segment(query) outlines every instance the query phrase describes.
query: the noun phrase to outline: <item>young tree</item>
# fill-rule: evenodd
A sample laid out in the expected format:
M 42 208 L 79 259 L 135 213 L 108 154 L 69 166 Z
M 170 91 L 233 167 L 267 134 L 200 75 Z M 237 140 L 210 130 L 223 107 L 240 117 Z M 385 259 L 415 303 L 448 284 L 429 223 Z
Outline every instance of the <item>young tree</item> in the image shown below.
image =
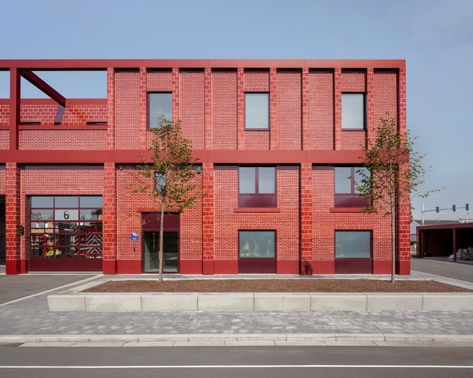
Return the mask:
M 151 154 L 150 159 L 137 167 L 134 192 L 149 193 L 160 213 L 159 266 L 159 280 L 163 282 L 163 235 L 164 215 L 166 211 L 176 211 L 180 212 L 187 208 L 192 207 L 198 198 L 198 185 L 193 181 L 196 174 L 194 164 L 198 162 L 191 155 L 191 141 L 182 136 L 180 122 L 175 123 L 162 119 L 158 128 L 153 129 L 153 136 L 149 150 Z
M 368 146 L 362 158 L 363 164 L 368 170 L 357 170 L 360 178 L 356 185 L 359 192 L 366 198 L 370 200 L 371 206 L 368 211 L 380 211 L 391 218 L 391 243 L 392 266 L 391 283 L 395 281 L 396 247 L 396 232 L 400 209 L 408 205 L 411 193 L 417 192 L 419 188 L 424 182 L 425 170 L 421 164 L 424 156 L 413 150 L 413 142 L 408 133 L 404 134 L 399 131 L 395 119 L 381 118 L 373 140 L 368 140 Z M 430 192 L 422 192 L 421 196 L 426 197 Z

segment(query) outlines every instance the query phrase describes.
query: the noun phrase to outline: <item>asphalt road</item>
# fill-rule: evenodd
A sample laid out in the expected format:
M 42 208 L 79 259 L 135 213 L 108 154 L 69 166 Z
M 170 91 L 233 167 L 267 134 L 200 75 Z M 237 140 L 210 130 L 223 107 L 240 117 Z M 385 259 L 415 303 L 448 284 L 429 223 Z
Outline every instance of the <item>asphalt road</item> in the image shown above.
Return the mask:
M 221 377 L 235 378 L 248 377 L 286 378 L 307 377 L 369 377 L 398 378 L 401 374 L 404 378 L 415 377 L 453 377 L 473 377 L 472 348 L 364 347 L 227 347 L 223 348 L 201 347 L 164 347 L 154 348 L 140 347 L 118 348 L 82 348 L 78 347 L 62 348 L 43 347 L 41 348 L 6 346 L 0 348 L 0 376 L 5 378 L 10 377 L 90 377 L 200 377 L 204 378 Z
M 473 265 L 457 263 L 446 261 L 433 260 L 424 258 L 411 258 L 411 270 L 427 273 L 439 275 L 451 278 L 465 281 L 469 282 L 473 282 Z
M 96 274 L 27 274 L 25 275 L 0 275 L 0 304 L 4 303 L 27 296 L 32 295 L 82 280 L 93 276 Z

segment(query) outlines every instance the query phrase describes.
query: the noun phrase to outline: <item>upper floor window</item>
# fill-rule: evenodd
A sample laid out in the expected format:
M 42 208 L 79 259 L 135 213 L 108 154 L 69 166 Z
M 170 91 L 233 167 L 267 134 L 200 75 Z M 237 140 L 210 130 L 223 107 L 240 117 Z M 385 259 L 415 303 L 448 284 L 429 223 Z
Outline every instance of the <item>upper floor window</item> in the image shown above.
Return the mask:
M 159 128 L 164 120 L 172 122 L 172 92 L 152 92 L 148 94 L 148 128 L 152 129 L 155 128 Z
M 335 207 L 364 207 L 369 206 L 369 201 L 364 197 L 360 193 L 357 189 L 357 184 L 360 184 L 363 177 L 362 171 L 365 175 L 369 174 L 367 168 L 359 167 L 335 167 Z
M 250 130 L 269 130 L 269 93 L 245 93 L 245 129 Z
M 342 93 L 342 130 L 363 130 L 365 127 L 365 95 L 362 93 Z
M 276 171 L 275 167 L 239 167 L 239 194 L 238 207 L 276 207 Z

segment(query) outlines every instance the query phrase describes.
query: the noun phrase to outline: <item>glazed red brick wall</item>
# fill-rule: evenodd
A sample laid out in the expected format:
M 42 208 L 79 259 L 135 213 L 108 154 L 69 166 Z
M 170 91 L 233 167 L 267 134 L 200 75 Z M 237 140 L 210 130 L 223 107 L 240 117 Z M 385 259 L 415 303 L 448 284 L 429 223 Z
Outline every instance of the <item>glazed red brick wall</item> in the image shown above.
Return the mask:
M 204 149 L 204 124 L 205 120 L 204 111 L 204 72 L 202 71 L 184 70 L 180 72 L 179 79 L 180 84 L 179 93 L 179 119 L 181 122 L 183 136 L 191 140 L 193 149 Z
M 9 130 L 0 130 L 0 150 L 4 150 L 9 149 Z
M 211 111 L 213 136 L 212 145 L 214 149 L 225 150 L 237 150 L 237 75 L 235 70 L 219 70 L 212 72 L 211 85 Z
M 4 103 L 0 103 L 0 126 L 8 126 L 9 124 L 10 119 L 9 118 L 9 104 L 4 101 Z
M 104 182 L 103 177 L 103 166 L 72 166 L 68 165 L 46 166 L 27 166 L 21 167 L 20 174 L 20 224 L 25 225 L 29 224 L 27 201 L 28 196 L 35 195 L 103 195 Z M 25 260 L 28 247 L 27 243 L 29 235 L 28 231 L 28 227 L 25 227 L 25 235 L 21 235 L 20 254 L 21 260 Z
M 313 150 L 332 150 L 334 147 L 334 123 L 333 74 L 333 70 L 315 70 L 309 72 L 308 79 L 308 124 L 306 129 L 308 143 L 306 149 Z
M 365 213 L 361 209 L 357 212 L 343 212 L 339 209 L 334 209 L 334 167 L 314 167 L 313 172 L 313 261 L 313 273 L 335 273 L 334 261 L 335 255 L 335 230 L 373 230 L 373 273 L 390 273 L 390 217 L 384 217 L 382 213 Z
M 359 92 L 363 93 L 366 92 L 366 70 L 347 70 L 343 69 L 341 79 L 342 92 Z
M 103 122 L 107 122 L 107 113 L 106 100 L 70 99 L 64 110 L 61 125 L 68 126 L 85 126 L 87 122 L 98 121 Z M 55 102 L 49 99 L 23 99 L 20 109 L 20 121 L 25 123 L 30 122 L 39 122 L 43 125 L 52 125 L 54 124 L 58 106 Z M 0 104 L 0 125 L 5 124 L 9 124 L 9 105 L 5 103 L 8 100 L 2 100 L 4 103 Z
M 66 148 L 70 150 L 99 150 L 106 149 L 106 137 L 107 133 L 106 130 L 56 130 L 52 129 L 42 130 L 19 130 L 19 149 L 30 150 L 63 150 Z
M 267 212 L 259 212 L 252 209 L 247 209 L 243 212 L 237 212 L 238 206 L 238 168 L 234 166 L 216 166 L 214 171 L 215 193 L 215 272 L 238 273 L 238 230 L 276 230 L 277 238 L 277 273 L 299 273 L 299 206 L 298 202 L 299 182 L 299 167 L 283 166 L 277 166 L 277 209 L 272 209 Z
M 136 171 L 133 166 L 118 166 L 116 173 L 116 196 L 117 200 L 116 207 L 117 217 L 116 222 L 117 248 L 116 257 L 117 255 L 118 272 L 135 273 L 141 273 L 142 269 L 143 240 L 142 227 L 142 212 L 148 212 L 159 211 L 148 193 L 136 193 L 137 183 Z M 179 237 L 180 249 L 180 265 L 186 273 L 201 272 L 202 256 L 202 204 L 200 199 L 193 207 L 184 211 L 180 218 L 180 233 Z M 140 234 L 140 241 L 130 241 L 130 232 L 136 232 Z M 199 184 L 201 177 L 197 175 L 195 183 Z
M 278 137 L 278 141 L 277 148 L 281 150 L 294 150 L 301 149 L 301 123 L 302 119 L 301 114 L 301 71 L 283 70 L 276 73 L 276 125 Z
M 0 165 L 0 194 L 5 194 L 6 174 L 5 167 L 5 165 Z
M 375 125 L 379 125 L 379 118 L 397 118 L 397 83 L 398 77 L 397 72 L 378 70 L 374 74 L 374 96 L 373 94 L 374 104 L 373 114 L 375 122 Z M 387 111 L 390 115 L 385 115 Z
M 148 70 L 147 75 L 147 92 L 172 92 L 173 88 L 173 84 L 172 69 L 164 69 L 162 70 Z
M 6 162 L 5 183 L 5 207 L 6 257 L 6 273 L 11 274 L 22 273 L 26 271 L 26 265 L 25 260 L 20 258 L 20 237 L 17 231 L 17 227 L 20 215 L 20 192 L 19 188 L 20 180 L 20 174 L 18 165 L 15 163 L 10 163 Z
M 140 149 L 141 140 L 140 133 L 136 131 L 140 129 L 140 80 L 140 73 L 136 71 L 132 72 L 122 71 L 117 71 L 115 75 L 115 149 Z

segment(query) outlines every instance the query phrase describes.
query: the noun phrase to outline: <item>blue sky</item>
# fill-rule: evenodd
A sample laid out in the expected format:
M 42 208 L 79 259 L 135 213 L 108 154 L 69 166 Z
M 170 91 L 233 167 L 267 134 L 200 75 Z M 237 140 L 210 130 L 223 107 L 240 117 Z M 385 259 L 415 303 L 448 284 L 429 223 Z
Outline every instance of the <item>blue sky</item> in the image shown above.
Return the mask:
M 15 0 L 2 3 L 2 10 L 0 59 L 43 58 L 257 58 L 342 59 L 407 59 L 407 75 L 408 125 L 413 135 L 418 135 L 417 149 L 426 154 L 425 164 L 431 167 L 424 190 L 445 187 L 426 200 L 426 208 L 447 207 L 454 203 L 459 206 L 468 201 L 473 208 L 473 89 L 473 0 L 383 1 L 312 1 L 308 0 L 196 1 L 148 1 L 140 0 L 128 1 L 83 0 L 75 2 L 51 0 Z M 68 96 L 80 97 L 84 95 L 99 96 L 104 92 L 103 79 L 86 75 L 69 84 L 65 81 L 57 87 Z M 427 219 L 465 217 L 464 212 L 432 214 Z M 0 75 L 0 98 L 8 93 L 5 75 Z M 420 208 L 419 200 L 414 200 L 415 208 Z

